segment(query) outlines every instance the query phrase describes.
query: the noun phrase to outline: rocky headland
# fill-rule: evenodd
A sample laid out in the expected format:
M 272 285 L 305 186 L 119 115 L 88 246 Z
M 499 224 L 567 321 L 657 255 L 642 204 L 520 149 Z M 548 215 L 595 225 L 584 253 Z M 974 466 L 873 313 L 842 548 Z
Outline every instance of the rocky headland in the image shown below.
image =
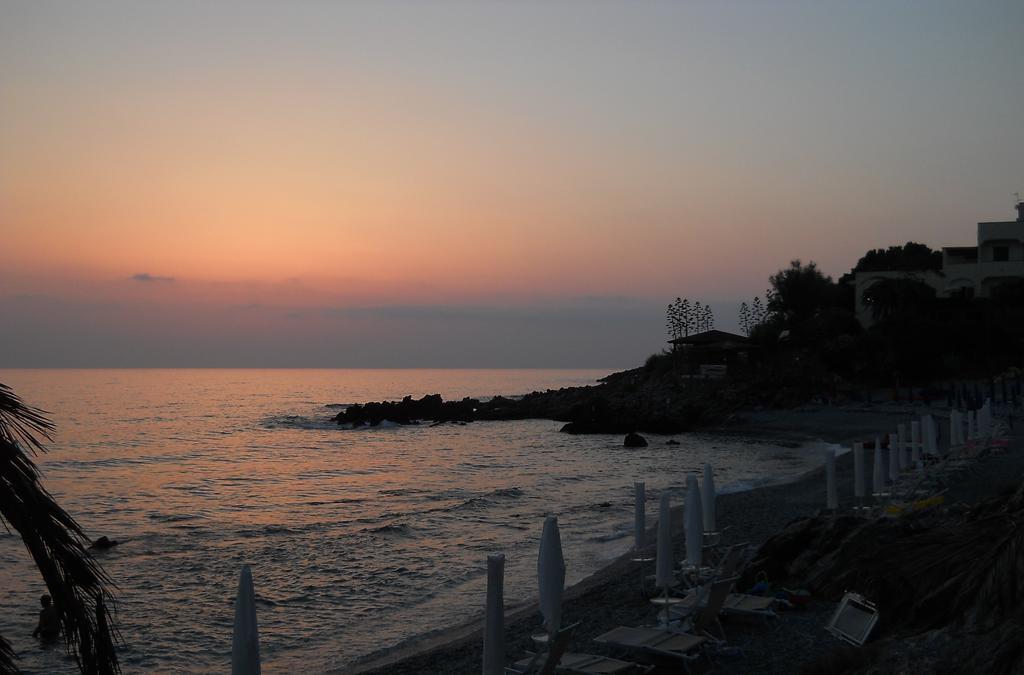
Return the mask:
M 718 422 L 749 400 L 742 387 L 733 382 L 685 377 L 672 371 L 654 371 L 646 366 L 609 375 L 594 385 L 536 392 L 513 398 L 498 396 L 488 399 L 445 400 L 437 393 L 417 399 L 408 396 L 399 401 L 371 402 L 349 406 L 333 418 L 338 424 L 355 427 L 376 426 L 386 421 L 403 425 L 425 423 L 463 423 L 488 420 L 547 419 L 565 422 L 562 431 L 569 433 L 628 433 L 633 432 L 676 433 Z

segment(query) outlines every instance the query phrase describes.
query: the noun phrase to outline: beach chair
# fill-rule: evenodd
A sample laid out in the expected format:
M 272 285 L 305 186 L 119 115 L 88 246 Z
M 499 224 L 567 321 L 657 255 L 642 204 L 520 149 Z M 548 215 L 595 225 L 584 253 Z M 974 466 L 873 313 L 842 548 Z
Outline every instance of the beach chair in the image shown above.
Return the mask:
M 554 636 L 546 653 L 540 653 L 532 654 L 511 666 L 505 668 L 506 675 L 553 675 L 563 655 L 567 650 L 569 642 L 573 632 L 579 624 L 578 622 L 558 631 Z
M 672 611 L 672 619 L 680 619 L 683 623 L 680 627 L 687 632 L 705 637 L 716 643 L 723 643 L 726 639 L 725 632 L 719 618 L 730 591 L 736 582 L 737 578 L 727 578 L 711 583 L 704 602 L 699 601 L 695 593 L 693 603 L 687 605 L 676 605 Z
M 634 673 L 645 673 L 651 669 L 647 666 L 642 666 L 634 662 L 626 661 L 603 656 L 588 654 L 567 652 L 563 654 L 556 667 L 555 673 L 569 673 L 577 675 L 626 675 Z M 517 662 L 516 666 L 524 666 L 529 663 L 530 657 Z
M 726 598 L 720 614 L 757 618 L 772 619 L 779 617 L 773 609 L 781 603 L 785 605 L 785 601 L 774 597 L 769 597 L 737 593 L 729 593 Z
M 704 649 L 709 638 L 681 632 L 670 631 L 662 628 L 644 628 L 620 626 L 593 639 L 597 643 L 641 652 L 646 654 L 680 661 L 686 671 L 690 673 L 690 664 L 704 657 L 710 665 L 710 658 Z
M 755 617 L 769 619 L 777 617 L 774 607 L 783 601 L 773 597 L 728 592 L 735 584 L 737 577 L 721 580 L 727 591 L 721 601 L 721 606 L 714 615 Z M 710 605 L 712 593 L 694 591 L 674 602 L 672 608 L 681 615 L 694 614 L 697 608 L 704 608 Z M 721 595 L 721 585 L 717 592 Z
M 741 567 L 746 563 L 749 549 L 749 543 L 745 542 L 730 546 L 724 553 L 718 565 L 716 573 L 717 578 L 723 578 L 736 577 Z

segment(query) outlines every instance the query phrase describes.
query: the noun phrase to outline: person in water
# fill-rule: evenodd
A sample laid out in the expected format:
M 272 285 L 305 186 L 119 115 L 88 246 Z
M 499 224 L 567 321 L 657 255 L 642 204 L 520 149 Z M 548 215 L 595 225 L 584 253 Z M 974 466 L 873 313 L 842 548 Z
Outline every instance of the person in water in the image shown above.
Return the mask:
M 42 606 L 39 616 L 39 621 L 37 626 L 33 633 L 33 637 L 40 637 L 45 640 L 53 640 L 59 637 L 60 631 L 59 618 L 55 608 L 52 604 L 52 598 L 48 595 L 44 595 L 39 599 Z

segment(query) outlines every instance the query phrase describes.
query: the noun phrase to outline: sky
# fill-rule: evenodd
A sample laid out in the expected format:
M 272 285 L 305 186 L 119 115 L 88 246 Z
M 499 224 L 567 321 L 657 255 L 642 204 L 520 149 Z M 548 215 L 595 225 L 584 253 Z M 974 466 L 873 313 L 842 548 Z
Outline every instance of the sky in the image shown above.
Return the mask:
M 797 257 L 839 277 L 868 249 L 917 240 L 933 246 L 973 244 L 976 222 L 1013 219 L 1013 192 L 1024 191 L 1024 2 L 523 2 L 64 2 L 0 1 L 0 367 L 629 367 L 665 346 L 664 306 L 678 295 L 711 304 L 719 328 L 736 330 L 738 303 L 764 293 L 769 275 Z

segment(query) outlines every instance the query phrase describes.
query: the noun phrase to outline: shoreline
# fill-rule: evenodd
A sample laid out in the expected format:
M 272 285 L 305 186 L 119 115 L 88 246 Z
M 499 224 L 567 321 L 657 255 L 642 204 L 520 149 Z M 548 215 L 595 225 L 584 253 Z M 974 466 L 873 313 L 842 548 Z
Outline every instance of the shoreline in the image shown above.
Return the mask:
M 847 451 L 851 442 L 895 429 L 897 423 L 931 409 L 913 405 L 886 403 L 864 406 L 809 406 L 788 410 L 751 411 L 728 428 L 706 428 L 698 431 L 746 437 L 763 443 L 766 439 L 805 444 L 817 441 L 841 445 Z M 722 541 L 733 543 L 748 541 L 755 549 L 795 518 L 812 515 L 824 506 L 823 466 L 817 467 L 773 482 L 718 495 L 718 521 L 726 529 Z M 639 571 L 632 548 L 565 590 L 563 623 L 582 621 L 573 642 L 588 651 L 600 654 L 602 650 L 588 640 L 617 623 L 636 623 L 638 618 L 650 613 L 649 605 L 639 592 Z M 383 675 L 387 673 L 478 672 L 482 647 L 482 615 L 465 623 L 412 637 L 390 648 L 361 657 L 351 664 L 328 671 L 337 674 Z M 541 626 L 536 600 L 506 608 L 506 643 L 509 661 L 534 646 L 529 636 Z M 837 457 L 837 479 L 842 489 L 852 483 L 852 453 L 843 450 Z M 648 552 L 652 557 L 657 527 L 655 522 L 648 527 Z M 683 537 L 676 535 L 673 542 L 677 559 L 682 559 Z M 681 523 L 682 504 L 673 507 L 673 521 Z M 603 597 L 614 597 L 615 609 L 602 602 Z M 846 501 L 852 501 L 852 487 L 847 488 Z M 649 563 L 644 573 L 654 572 Z

